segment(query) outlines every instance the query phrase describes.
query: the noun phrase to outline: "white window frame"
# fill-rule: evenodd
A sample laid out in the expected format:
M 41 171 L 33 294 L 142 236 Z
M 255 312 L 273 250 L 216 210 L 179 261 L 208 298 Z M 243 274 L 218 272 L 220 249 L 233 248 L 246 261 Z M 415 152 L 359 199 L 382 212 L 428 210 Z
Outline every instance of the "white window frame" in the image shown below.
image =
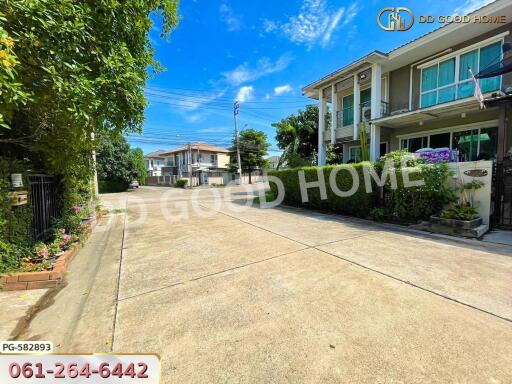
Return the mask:
M 480 68 L 480 50 L 490 45 L 500 42 L 503 47 L 504 41 L 504 37 L 510 33 L 508 31 L 501 34 L 472 45 L 450 54 L 445 55 L 417 66 L 420 71 L 420 86 L 419 90 L 420 92 L 419 109 L 428 108 L 434 106 L 439 105 L 439 91 L 443 89 L 455 86 L 455 99 L 448 102 L 451 102 L 471 97 L 472 95 L 460 99 L 458 98 L 459 86 L 473 80 L 471 78 L 460 81 L 459 79 L 460 75 L 460 57 L 465 54 L 477 50 L 477 54 L 478 68 Z M 455 73 L 454 80 L 456 82 L 424 92 L 422 87 L 423 81 L 423 70 L 427 69 L 433 66 L 437 65 L 438 69 L 438 77 L 439 75 L 439 64 L 452 59 L 455 58 Z M 422 108 L 422 103 L 424 94 L 436 92 L 436 103 Z M 499 87 L 501 90 L 503 78 L 500 74 L 500 83 Z M 501 49 L 500 61 L 503 59 L 503 53 Z

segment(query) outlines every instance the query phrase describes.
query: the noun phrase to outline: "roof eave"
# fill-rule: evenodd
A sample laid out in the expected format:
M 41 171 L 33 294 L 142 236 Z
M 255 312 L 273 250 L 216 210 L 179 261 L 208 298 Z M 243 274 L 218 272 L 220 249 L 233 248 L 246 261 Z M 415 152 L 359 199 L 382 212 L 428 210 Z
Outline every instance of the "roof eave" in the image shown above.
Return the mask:
M 301 89 L 304 96 L 312 97 L 308 95 L 317 95 L 317 90 L 327 83 L 332 82 L 334 79 L 341 78 L 344 76 L 351 75 L 351 72 L 355 70 L 360 68 L 361 65 L 378 63 L 387 58 L 387 54 L 380 51 L 376 50 L 339 69 L 331 73 L 317 81 L 307 85 Z

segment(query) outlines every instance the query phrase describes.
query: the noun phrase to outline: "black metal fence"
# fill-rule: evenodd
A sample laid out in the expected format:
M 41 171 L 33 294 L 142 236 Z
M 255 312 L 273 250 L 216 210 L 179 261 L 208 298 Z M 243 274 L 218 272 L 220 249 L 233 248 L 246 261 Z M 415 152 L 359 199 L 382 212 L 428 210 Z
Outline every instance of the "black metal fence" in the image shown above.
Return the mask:
M 54 220 L 60 218 L 62 214 L 62 207 L 60 195 L 59 181 L 54 177 L 43 175 L 33 175 L 29 177 L 30 183 L 30 201 L 32 212 L 32 217 L 33 236 L 35 241 L 44 240 L 48 238 L 50 229 Z

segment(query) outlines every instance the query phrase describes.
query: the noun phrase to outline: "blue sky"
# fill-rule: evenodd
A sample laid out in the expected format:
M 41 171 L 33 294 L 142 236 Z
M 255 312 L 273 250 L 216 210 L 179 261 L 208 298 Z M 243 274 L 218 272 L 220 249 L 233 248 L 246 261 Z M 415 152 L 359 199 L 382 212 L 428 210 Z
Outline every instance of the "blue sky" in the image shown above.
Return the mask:
M 148 104 L 144 132 L 141 136 L 129 135 L 128 140 L 132 146 L 142 148 L 145 153 L 160 149 L 170 149 L 191 141 L 204 141 L 221 146 L 229 146 L 233 131 L 232 103 L 234 99 L 240 100 L 239 128 L 248 127 L 265 131 L 271 144 L 270 155 L 279 153 L 272 124 L 312 102 L 301 96 L 301 88 L 372 50 L 388 51 L 439 26 L 438 24 L 415 24 L 410 30 L 403 32 L 385 32 L 378 27 L 376 17 L 380 9 L 389 6 L 406 6 L 416 15 L 438 15 L 463 14 L 492 1 L 488 0 L 399 1 L 395 3 L 384 0 L 298 0 L 274 1 L 262 0 L 242 1 L 182 0 L 180 7 L 181 21 L 178 27 L 166 41 L 159 37 L 159 19 L 154 17 L 155 25 L 149 36 L 156 51 L 156 57 L 166 70 L 157 74 L 147 84 Z

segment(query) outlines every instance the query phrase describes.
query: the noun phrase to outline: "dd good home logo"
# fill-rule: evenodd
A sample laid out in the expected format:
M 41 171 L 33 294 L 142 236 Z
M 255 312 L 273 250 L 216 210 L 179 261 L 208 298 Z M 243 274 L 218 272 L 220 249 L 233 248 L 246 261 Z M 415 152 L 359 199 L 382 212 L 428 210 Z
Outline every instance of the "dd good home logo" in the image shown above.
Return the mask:
M 388 7 L 382 9 L 379 13 L 377 17 L 377 21 L 379 25 L 383 30 L 388 31 L 405 31 L 409 29 L 413 26 L 414 22 L 414 16 L 411 10 L 407 8 L 403 7 Z

